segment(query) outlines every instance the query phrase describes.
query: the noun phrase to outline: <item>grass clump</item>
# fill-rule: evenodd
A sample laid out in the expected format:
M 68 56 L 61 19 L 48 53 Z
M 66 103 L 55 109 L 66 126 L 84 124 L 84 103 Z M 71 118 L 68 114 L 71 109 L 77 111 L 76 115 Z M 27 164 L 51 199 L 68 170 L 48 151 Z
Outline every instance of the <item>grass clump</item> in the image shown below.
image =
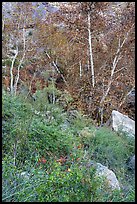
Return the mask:
M 134 154 L 134 143 L 133 139 L 130 144 L 129 142 L 129 139 L 126 137 L 122 137 L 118 134 L 105 127 L 102 127 L 96 131 L 96 134 L 91 143 L 90 147 L 90 151 L 93 156 L 97 161 L 101 161 L 103 164 L 108 166 L 112 168 L 113 170 L 119 166 L 123 167 L 123 166 L 129 157 L 133 154 Z

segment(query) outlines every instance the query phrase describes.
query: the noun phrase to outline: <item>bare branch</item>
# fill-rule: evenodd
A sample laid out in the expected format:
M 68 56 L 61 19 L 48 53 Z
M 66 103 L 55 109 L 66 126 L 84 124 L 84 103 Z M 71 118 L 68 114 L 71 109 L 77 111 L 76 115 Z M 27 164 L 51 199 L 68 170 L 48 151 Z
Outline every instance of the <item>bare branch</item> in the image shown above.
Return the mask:
M 60 73 L 60 75 L 64 81 L 67 86 L 68 86 L 68 85 L 64 77 L 61 73 L 59 69 L 54 61 L 52 61 L 53 66 L 54 66 L 58 73 Z M 51 60 L 51 58 L 49 54 L 46 52 L 48 51 L 45 52 L 49 59 Z
M 120 69 L 114 72 L 115 75 L 117 73 L 124 69 L 126 69 L 125 65 L 124 67 L 123 67 Z

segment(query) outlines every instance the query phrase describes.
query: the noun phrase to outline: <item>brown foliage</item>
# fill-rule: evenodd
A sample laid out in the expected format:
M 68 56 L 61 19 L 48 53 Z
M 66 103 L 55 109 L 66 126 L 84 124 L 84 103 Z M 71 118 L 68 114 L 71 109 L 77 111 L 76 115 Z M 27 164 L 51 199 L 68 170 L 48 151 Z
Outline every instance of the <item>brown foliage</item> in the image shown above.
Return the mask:
M 20 80 L 27 84 L 29 88 L 31 85 L 31 91 L 34 93 L 38 87 L 36 85 L 38 81 L 40 85 L 39 88 L 41 89 L 48 85 L 48 77 L 53 77 L 55 80 L 57 88 L 62 90 L 67 89 L 74 99 L 73 106 L 82 110 L 98 122 L 100 121 L 100 108 L 103 108 L 104 118 L 103 122 L 106 122 L 110 116 L 113 109 L 115 109 L 127 114 L 133 118 L 134 112 L 125 104 L 119 108 L 119 105 L 125 96 L 135 84 L 135 67 L 134 63 L 135 35 L 134 29 L 135 19 L 135 7 L 134 2 L 119 2 L 119 5 L 114 2 L 68 2 L 68 4 L 60 4 L 60 9 L 58 12 L 48 15 L 45 21 L 39 21 L 34 22 L 30 17 L 27 20 L 27 27 L 32 24 L 35 28 L 33 39 L 27 42 L 26 60 L 28 65 L 20 70 Z M 87 24 L 87 12 L 90 12 L 92 18 L 91 19 L 92 46 L 95 77 L 95 88 L 92 87 L 91 78 L 91 68 L 89 62 L 89 56 Z M 112 78 L 112 82 L 108 94 L 101 105 L 100 102 L 108 86 L 110 80 L 111 72 L 119 43 L 122 43 L 129 31 L 129 34 L 123 46 L 120 51 L 119 56 L 120 57 Z M 5 27 L 5 33 L 8 37 L 10 31 L 16 36 L 20 37 L 20 33 L 12 31 L 16 28 L 15 23 L 6 22 Z M 3 82 L 7 86 L 9 86 L 9 72 Z M 52 64 L 55 61 L 58 66 L 60 72 L 59 74 Z M 60 74 L 61 72 L 62 76 L 66 79 L 68 86 L 66 87 Z M 27 12 L 31 15 L 31 6 L 29 5 Z M 6 40 L 4 42 L 4 56 L 7 51 L 5 48 Z M 50 60 L 44 52 L 44 51 L 50 55 Z M 37 49 L 45 49 L 41 53 Z M 63 24 L 63 28 L 60 28 L 59 24 Z M 81 77 L 80 74 L 80 62 L 81 64 Z M 14 75 L 16 75 L 16 69 L 14 69 Z M 48 75 L 43 77 L 44 72 Z M 19 20 L 17 16 L 17 21 Z

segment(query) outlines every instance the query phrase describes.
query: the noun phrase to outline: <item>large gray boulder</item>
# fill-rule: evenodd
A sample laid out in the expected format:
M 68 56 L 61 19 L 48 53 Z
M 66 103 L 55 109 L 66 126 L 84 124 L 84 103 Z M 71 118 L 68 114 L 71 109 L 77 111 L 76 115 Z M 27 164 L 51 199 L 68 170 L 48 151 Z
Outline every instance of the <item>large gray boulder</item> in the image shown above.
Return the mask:
M 90 167 L 94 167 L 96 172 L 95 171 L 95 176 L 96 178 L 100 177 L 98 178 L 104 178 L 105 180 L 105 184 L 106 182 L 108 186 L 112 191 L 114 190 L 118 190 L 122 189 L 120 187 L 119 181 L 117 179 L 115 174 L 112 170 L 108 169 L 109 168 L 105 166 L 100 163 L 97 163 L 93 161 L 92 161 L 87 164 L 88 169 Z
M 120 131 L 124 132 L 129 136 L 133 136 L 134 138 L 135 134 L 135 121 L 129 118 L 128 116 L 124 115 L 117 111 L 113 110 L 112 113 L 112 126 L 115 131 Z
M 112 170 L 108 169 L 108 167 L 101 165 L 103 164 L 97 163 L 96 166 L 97 164 L 96 172 L 96 176 L 102 177 L 100 176 L 102 176 L 106 178 L 106 181 L 109 187 L 113 190 L 120 190 L 120 185 L 118 180 L 117 179 L 115 174 Z

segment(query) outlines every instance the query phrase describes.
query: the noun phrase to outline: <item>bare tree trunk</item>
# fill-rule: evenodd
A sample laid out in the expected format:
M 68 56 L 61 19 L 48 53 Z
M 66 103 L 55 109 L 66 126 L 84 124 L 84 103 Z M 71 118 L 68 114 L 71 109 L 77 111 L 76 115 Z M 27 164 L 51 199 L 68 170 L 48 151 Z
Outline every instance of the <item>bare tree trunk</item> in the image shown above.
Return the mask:
M 109 92 L 111 85 L 113 81 L 113 75 L 115 74 L 115 70 L 118 63 L 121 58 L 120 54 L 121 48 L 122 48 L 124 44 L 127 39 L 127 38 L 126 36 L 121 44 L 120 45 L 120 40 L 119 38 L 118 48 L 112 64 L 111 74 L 107 87 L 107 89 L 102 98 L 100 102 L 100 104 L 104 104 L 103 103 Z
M 10 91 L 13 96 L 14 91 L 13 80 L 13 70 L 14 64 L 18 54 L 18 46 L 16 43 L 16 49 L 17 47 L 16 53 L 12 61 L 12 63 L 10 69 L 10 74 L 11 78 L 10 83 Z
M 16 95 L 17 90 L 17 86 L 19 79 L 20 74 L 19 76 L 20 72 L 20 68 L 25 57 L 25 50 L 26 46 L 25 39 L 25 30 L 23 27 L 23 44 L 24 46 L 23 51 L 23 55 L 21 60 L 20 61 L 19 65 L 18 66 L 18 70 L 16 78 L 14 85 L 14 94 Z
M 80 79 L 82 76 L 82 68 L 81 59 L 79 62 L 79 67 Z
M 94 71 L 93 56 L 92 50 L 91 35 L 91 24 L 90 19 L 91 21 L 90 16 L 90 12 L 88 12 L 88 34 L 89 48 L 90 61 L 91 69 L 92 81 L 92 85 L 94 89 L 95 82 Z
M 131 26 L 131 28 L 127 33 L 122 43 L 120 43 L 120 38 L 118 44 L 118 48 L 112 64 L 111 75 L 108 83 L 107 88 L 105 92 L 103 92 L 103 95 L 100 102 L 100 106 L 99 110 L 101 119 L 101 123 L 103 123 L 103 116 L 104 102 L 110 90 L 111 86 L 112 83 L 114 79 L 113 78 L 113 77 L 116 72 L 115 71 L 117 65 L 119 61 L 122 57 L 120 54 L 121 50 L 125 43 L 128 37 L 128 35 L 130 31 L 132 28 Z
M 111 75 L 108 83 L 107 88 L 105 92 L 103 90 L 103 95 L 101 101 L 100 100 L 100 105 L 99 110 L 101 123 L 100 125 L 104 124 L 103 123 L 103 114 L 104 106 L 104 102 L 110 90 L 112 82 L 113 82 L 113 78 L 114 72 L 119 61 L 121 59 L 120 54 L 121 45 L 124 46 L 122 45 L 123 43 L 120 45 L 120 41 L 119 39 L 119 43 L 117 51 L 114 59 L 112 65 Z
M 89 47 L 87 47 L 87 71 L 90 71 L 90 58 Z M 87 40 L 88 42 L 88 39 Z

